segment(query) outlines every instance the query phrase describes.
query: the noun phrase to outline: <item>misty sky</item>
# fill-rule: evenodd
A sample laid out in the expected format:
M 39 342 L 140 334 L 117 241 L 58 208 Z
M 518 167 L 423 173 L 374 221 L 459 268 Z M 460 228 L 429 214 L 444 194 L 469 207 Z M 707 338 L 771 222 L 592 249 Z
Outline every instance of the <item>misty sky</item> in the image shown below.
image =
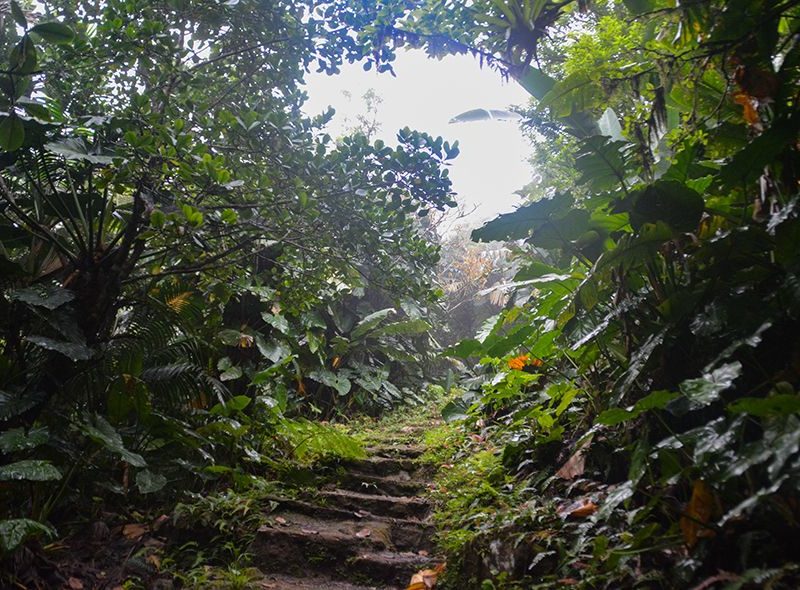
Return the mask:
M 397 130 L 405 126 L 441 136 L 450 141 L 458 140 L 461 153 L 452 164 L 450 173 L 459 201 L 470 207 L 478 204 L 478 208 L 468 220 L 469 225 L 474 226 L 503 212 L 512 210 L 521 198 L 513 193 L 530 181 L 533 171 L 525 159 L 532 151 L 515 123 L 494 121 L 448 124 L 449 119 L 460 113 L 477 108 L 502 109 L 515 104 L 525 104 L 528 94 L 513 81 L 504 81 L 498 73 L 487 68 L 481 69 L 475 59 L 469 56 L 450 56 L 440 61 L 428 59 L 421 51 L 399 51 L 394 67 L 396 75 L 365 72 L 359 64 L 345 66 L 339 76 L 313 74 L 308 77 L 307 91 L 310 97 L 304 109 L 308 115 L 320 114 L 330 105 L 338 111 L 328 131 L 334 136 L 355 123 L 355 115 L 365 108 L 360 98 L 367 89 L 373 89 L 383 100 L 378 109 L 378 120 L 383 127 L 377 136 L 393 146 Z M 351 92 L 352 98 L 348 99 L 343 91 Z

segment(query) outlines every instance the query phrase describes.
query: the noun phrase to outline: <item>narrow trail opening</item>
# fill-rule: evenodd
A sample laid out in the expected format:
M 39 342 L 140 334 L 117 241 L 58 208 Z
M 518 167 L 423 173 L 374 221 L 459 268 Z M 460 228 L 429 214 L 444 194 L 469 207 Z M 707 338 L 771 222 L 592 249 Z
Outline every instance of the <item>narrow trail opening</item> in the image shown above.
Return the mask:
M 434 526 L 430 521 L 431 505 L 425 494 L 433 473 L 418 460 L 425 450 L 421 440 L 428 426 L 422 424 L 406 426 L 390 440 L 366 448 L 367 456 L 362 459 L 340 462 L 321 489 L 301 492 L 296 498 L 275 498 L 278 505 L 260 529 L 251 547 L 252 564 L 264 573 L 262 587 L 286 590 L 324 589 L 339 590 L 384 590 L 405 589 L 415 571 L 434 566 L 438 561 L 434 544 Z

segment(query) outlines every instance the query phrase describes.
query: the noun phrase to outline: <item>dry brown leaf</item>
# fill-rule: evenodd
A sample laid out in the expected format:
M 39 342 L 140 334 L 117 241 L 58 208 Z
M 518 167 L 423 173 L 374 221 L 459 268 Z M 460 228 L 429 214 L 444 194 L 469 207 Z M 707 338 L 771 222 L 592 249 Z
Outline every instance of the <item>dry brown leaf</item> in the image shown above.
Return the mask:
M 712 488 L 703 480 L 699 479 L 694 482 L 690 501 L 679 523 L 687 547 L 692 548 L 697 542 L 698 538 L 705 537 L 712 537 L 715 532 L 706 526 L 712 516 L 714 509 L 714 496 Z
M 572 455 L 556 473 L 556 477 L 567 480 L 570 480 L 583 475 L 585 468 L 585 455 L 584 448 L 582 447 Z
M 597 511 L 598 507 L 596 504 L 591 501 L 587 501 L 586 503 L 579 507 L 573 510 L 569 514 L 570 516 L 579 517 L 584 517 L 589 516 Z
M 754 101 L 751 96 L 744 92 L 738 92 L 733 95 L 733 101 L 743 106 L 743 119 L 751 126 L 760 126 L 760 119 Z
M 152 554 L 147 556 L 146 561 L 156 569 L 156 571 L 160 571 L 161 567 L 161 559 L 158 555 Z
M 412 577 L 409 585 L 406 590 L 430 590 L 434 588 L 436 584 L 438 576 L 444 571 L 445 564 L 441 563 L 433 569 L 425 569 L 415 573 Z
M 70 577 L 67 582 L 68 586 L 71 590 L 83 590 L 84 588 L 83 582 L 74 577 Z
M 589 516 L 593 514 L 598 510 L 598 506 L 589 498 L 584 498 L 566 505 L 563 505 L 557 509 L 557 513 L 563 518 L 572 517 L 580 518 Z
M 151 530 L 156 531 L 160 529 L 165 523 L 169 521 L 170 517 L 167 515 L 161 515 L 152 522 L 151 526 Z
M 148 526 L 143 524 L 132 523 L 123 526 L 122 533 L 127 539 L 133 540 L 137 540 L 143 536 L 148 530 Z
M 371 534 L 371 529 L 367 528 L 364 528 L 355 533 L 355 536 L 359 538 L 366 538 L 370 536 Z

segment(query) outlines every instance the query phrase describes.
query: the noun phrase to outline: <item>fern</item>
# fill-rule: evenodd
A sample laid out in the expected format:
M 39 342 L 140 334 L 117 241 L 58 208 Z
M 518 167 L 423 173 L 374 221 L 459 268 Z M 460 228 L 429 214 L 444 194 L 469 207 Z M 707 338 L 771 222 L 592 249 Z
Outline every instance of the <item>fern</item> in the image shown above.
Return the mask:
M 332 426 L 302 419 L 296 420 L 285 419 L 280 425 L 280 431 L 292 448 L 293 454 L 297 460 L 306 463 L 310 463 L 323 458 L 357 459 L 366 456 L 363 446 L 358 440 Z

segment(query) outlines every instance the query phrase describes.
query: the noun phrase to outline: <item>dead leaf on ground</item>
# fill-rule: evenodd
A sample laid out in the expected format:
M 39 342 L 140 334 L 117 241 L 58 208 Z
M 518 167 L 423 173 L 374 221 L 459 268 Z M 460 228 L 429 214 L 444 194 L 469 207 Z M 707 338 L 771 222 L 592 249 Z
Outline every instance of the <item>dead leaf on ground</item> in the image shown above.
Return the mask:
M 584 498 L 568 504 L 563 505 L 557 509 L 558 515 L 562 518 L 566 518 L 570 517 L 581 518 L 589 516 L 593 514 L 597 511 L 598 507 L 590 498 Z
M 143 524 L 131 523 L 123 526 L 122 533 L 127 539 L 134 540 L 139 540 L 142 536 L 148 532 L 148 526 Z
M 285 518 L 278 516 L 274 518 L 275 522 L 283 526 L 287 526 L 289 524 L 288 523 Z
M 415 573 L 412 577 L 409 585 L 406 590 L 430 590 L 434 588 L 436 584 L 438 576 L 444 571 L 445 564 L 441 563 L 433 569 L 425 569 Z
M 170 518 L 168 515 L 161 515 L 153 521 L 151 527 L 153 531 L 159 530 Z
M 74 577 L 70 577 L 67 582 L 68 586 L 71 590 L 84 590 L 84 585 L 81 580 Z
M 715 501 L 713 490 L 705 481 L 699 479 L 694 482 L 690 501 L 679 523 L 687 547 L 693 548 L 699 538 L 714 536 L 715 532 L 706 526 L 713 514 Z
M 364 528 L 355 533 L 355 536 L 359 538 L 366 538 L 370 536 L 371 534 L 371 529 L 367 528 Z
M 585 468 L 585 456 L 591 442 L 591 437 L 581 444 L 573 454 L 556 473 L 556 477 L 567 480 L 571 480 L 584 474 Z
M 583 448 L 581 448 L 570 457 L 567 461 L 556 473 L 556 477 L 566 480 L 570 480 L 583 475 L 585 468 L 585 454 Z
M 152 554 L 146 557 L 146 561 L 156 569 L 156 571 L 160 571 L 161 567 L 161 559 L 158 555 Z

